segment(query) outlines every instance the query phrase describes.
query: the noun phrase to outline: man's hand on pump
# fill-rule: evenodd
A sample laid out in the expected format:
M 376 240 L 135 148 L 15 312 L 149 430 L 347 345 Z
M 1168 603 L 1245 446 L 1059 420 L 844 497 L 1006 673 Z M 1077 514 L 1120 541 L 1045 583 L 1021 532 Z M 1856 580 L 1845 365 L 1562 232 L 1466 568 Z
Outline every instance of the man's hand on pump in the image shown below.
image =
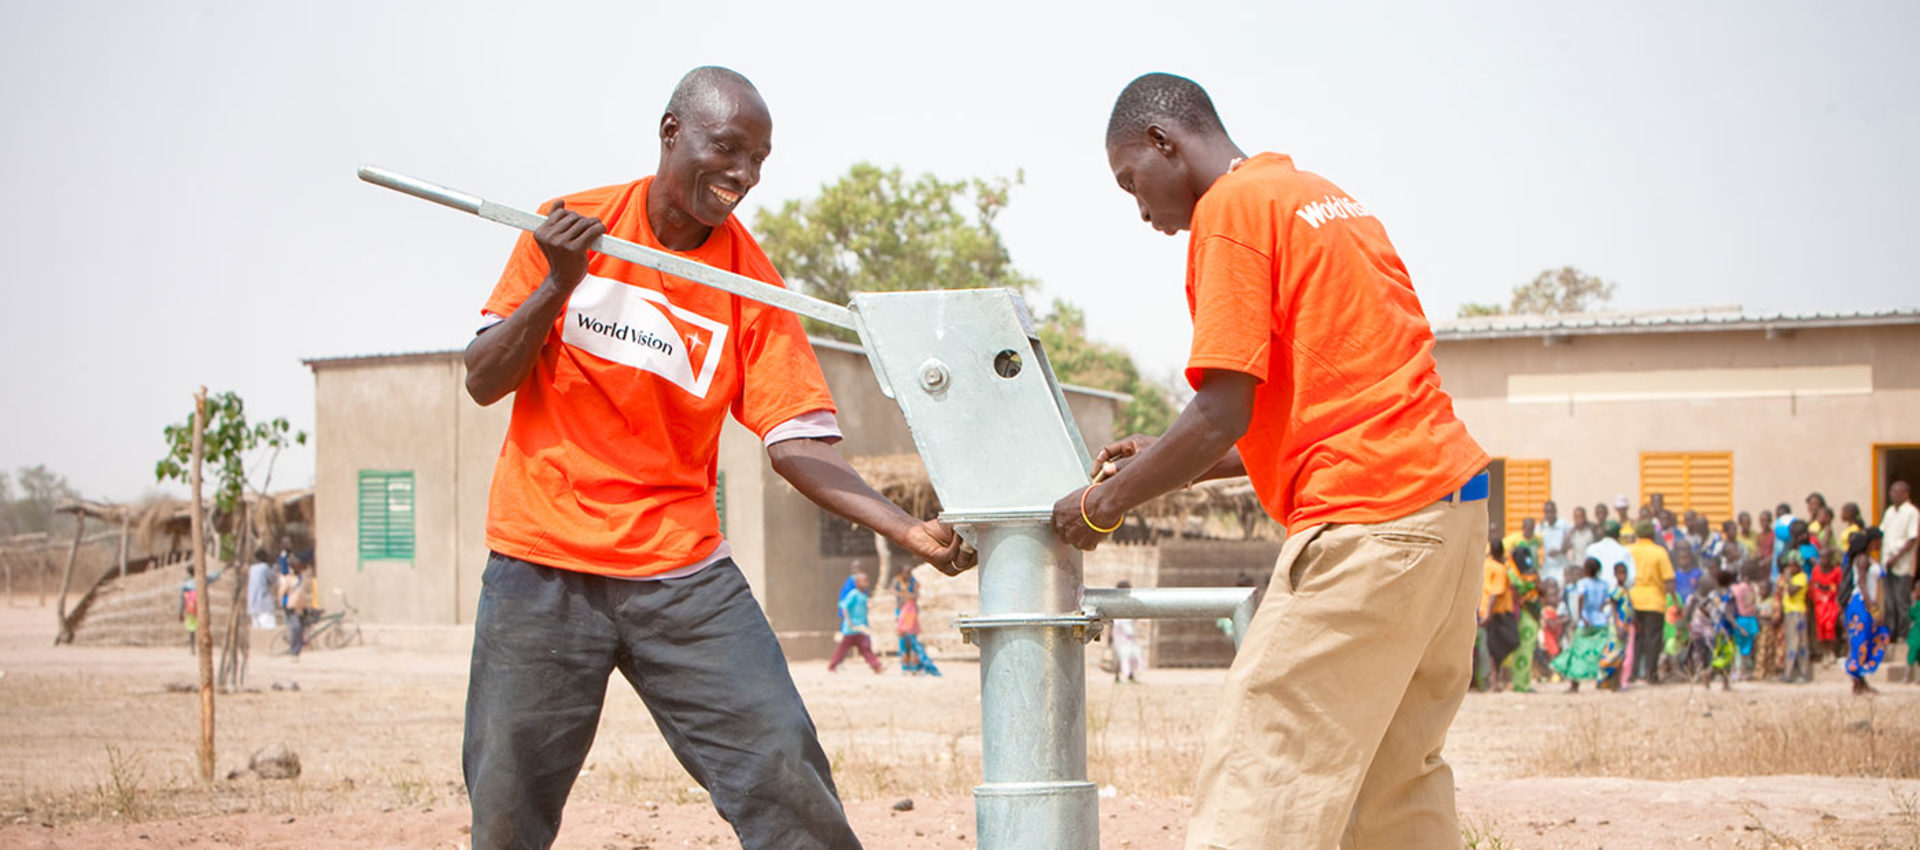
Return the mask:
M 977 562 L 977 552 L 965 543 L 954 529 L 946 523 L 937 519 L 926 521 L 907 533 L 907 548 L 917 556 L 948 576 L 956 576 L 975 566 Z

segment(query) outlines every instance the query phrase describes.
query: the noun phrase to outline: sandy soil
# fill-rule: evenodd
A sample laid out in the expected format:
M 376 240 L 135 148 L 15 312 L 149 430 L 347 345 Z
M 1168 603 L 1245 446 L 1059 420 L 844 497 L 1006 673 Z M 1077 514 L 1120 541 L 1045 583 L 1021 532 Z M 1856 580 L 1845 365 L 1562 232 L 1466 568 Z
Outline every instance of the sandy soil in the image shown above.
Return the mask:
M 239 847 L 262 848 L 465 847 L 468 816 L 458 774 L 466 656 L 459 630 L 379 634 L 373 646 L 309 654 L 300 661 L 255 654 L 247 691 L 219 698 L 218 780 L 209 787 L 196 779 L 197 697 L 167 687 L 194 681 L 194 662 L 185 649 L 53 648 L 50 609 L 0 608 L 0 848 Z M 1886 685 L 1873 701 L 1848 698 L 1844 677 L 1825 669 L 1813 686 L 1743 685 L 1730 694 L 1677 685 L 1616 694 L 1469 695 L 1449 743 L 1468 844 L 1477 847 L 1920 847 L 1920 688 Z M 874 676 L 859 668 L 829 675 L 818 662 L 797 664 L 794 671 L 822 732 L 855 827 L 869 847 L 972 847 L 973 815 L 967 791 L 977 779 L 977 667 L 949 662 L 945 679 Z M 1112 794 L 1101 801 L 1103 848 L 1177 848 L 1184 828 L 1192 766 L 1220 672 L 1164 670 L 1136 686 L 1115 686 L 1090 675 L 1090 771 Z M 738 846 L 665 749 L 636 697 L 615 688 L 592 757 L 575 790 L 559 846 L 571 848 L 661 848 Z M 243 773 L 250 752 L 282 741 L 300 755 L 304 773 L 296 780 L 262 780 Z M 1724 757 L 1729 735 L 1767 739 L 1752 749 L 1772 763 Z M 1662 758 L 1610 757 L 1645 750 Z

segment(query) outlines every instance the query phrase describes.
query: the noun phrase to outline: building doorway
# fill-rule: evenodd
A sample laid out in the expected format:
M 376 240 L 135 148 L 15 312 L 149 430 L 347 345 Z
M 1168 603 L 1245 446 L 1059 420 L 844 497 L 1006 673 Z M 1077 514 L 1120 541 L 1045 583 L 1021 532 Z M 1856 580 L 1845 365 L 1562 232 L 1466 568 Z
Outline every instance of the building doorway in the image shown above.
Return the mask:
M 1874 444 L 1873 449 L 1873 511 L 1871 516 L 1864 519 L 1870 524 L 1877 524 L 1884 515 L 1888 489 L 1893 482 L 1903 480 L 1913 489 L 1920 490 L 1920 444 L 1909 443 L 1905 444 Z
M 1523 518 L 1532 518 L 1538 521 L 1544 518 L 1544 503 L 1551 498 L 1551 460 L 1498 457 L 1492 460 L 1489 469 L 1489 532 L 1498 537 L 1519 532 Z

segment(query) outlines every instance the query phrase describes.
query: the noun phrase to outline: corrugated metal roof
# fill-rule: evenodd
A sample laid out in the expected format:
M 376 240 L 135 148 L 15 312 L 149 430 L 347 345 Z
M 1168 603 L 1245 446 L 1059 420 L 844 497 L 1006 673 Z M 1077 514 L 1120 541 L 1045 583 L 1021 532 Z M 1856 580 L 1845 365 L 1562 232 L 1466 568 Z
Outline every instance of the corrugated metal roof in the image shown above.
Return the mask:
M 1834 312 L 1749 312 L 1736 306 L 1660 311 L 1555 315 L 1506 315 L 1435 321 L 1433 327 L 1437 339 L 1444 341 L 1514 338 L 1653 333 L 1747 331 L 1777 331 L 1825 328 L 1920 324 L 1920 308 L 1909 307 L 1874 311 Z
M 303 358 L 300 362 L 311 369 L 317 370 L 322 367 L 378 362 L 394 362 L 418 359 L 440 359 L 461 356 L 464 352 L 463 348 L 406 352 L 380 353 Z
M 464 355 L 464 349 L 424 350 L 423 351 L 303 358 L 302 364 L 316 371 L 325 367 L 346 366 L 366 364 L 403 362 L 412 360 L 451 359 Z M 1130 394 L 1063 383 L 1062 391 L 1109 399 L 1124 405 L 1133 399 Z M 815 347 L 858 354 L 865 357 L 865 350 L 862 346 L 822 337 L 808 337 Z

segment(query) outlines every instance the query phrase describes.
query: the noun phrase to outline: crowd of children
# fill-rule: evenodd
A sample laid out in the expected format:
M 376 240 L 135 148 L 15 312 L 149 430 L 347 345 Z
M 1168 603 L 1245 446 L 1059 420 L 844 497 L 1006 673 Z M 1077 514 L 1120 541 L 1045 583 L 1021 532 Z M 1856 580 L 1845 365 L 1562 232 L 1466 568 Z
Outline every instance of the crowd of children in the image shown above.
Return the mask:
M 1596 505 L 1590 519 L 1585 508 L 1575 508 L 1571 522 L 1559 519 L 1554 502 L 1545 503 L 1542 522 L 1525 518 L 1518 533 L 1490 539 L 1485 567 L 1475 670 L 1476 689 L 1530 691 L 1537 677 L 1619 691 L 1636 682 L 1689 681 L 1730 688 L 1739 680 L 1812 681 L 1815 665 L 1826 662 L 1845 667 L 1857 695 L 1875 692 L 1869 680 L 1896 639 L 1908 642 L 1903 682 L 1920 683 L 1920 603 L 1912 599 L 1917 515 L 1905 482 L 1895 482 L 1881 526 L 1866 526 L 1856 504 L 1844 504 L 1836 515 L 1819 492 L 1806 499 L 1807 518 L 1796 517 L 1785 502 L 1755 519 L 1746 511 L 1712 529 L 1708 519 L 1689 510 L 1676 518 L 1658 493 L 1631 515 L 1625 497 Z

